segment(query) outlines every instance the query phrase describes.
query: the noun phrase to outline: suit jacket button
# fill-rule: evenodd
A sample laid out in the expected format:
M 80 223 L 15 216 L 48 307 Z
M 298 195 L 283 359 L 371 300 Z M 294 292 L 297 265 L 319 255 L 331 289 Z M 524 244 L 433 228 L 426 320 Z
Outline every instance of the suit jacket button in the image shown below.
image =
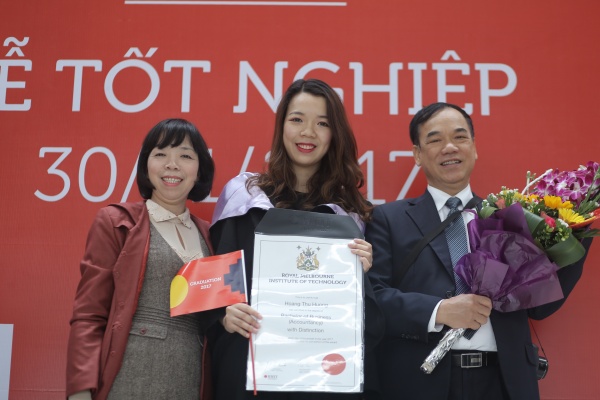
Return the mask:
M 451 291 L 446 291 L 446 298 L 450 298 L 453 297 L 453 292 Z

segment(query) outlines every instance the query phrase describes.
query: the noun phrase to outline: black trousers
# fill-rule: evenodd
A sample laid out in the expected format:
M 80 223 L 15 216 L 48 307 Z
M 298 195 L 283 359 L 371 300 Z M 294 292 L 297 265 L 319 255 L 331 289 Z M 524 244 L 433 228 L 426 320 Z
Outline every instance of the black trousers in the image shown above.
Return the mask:
M 509 400 L 508 394 L 505 388 L 499 365 L 494 365 L 476 368 L 463 368 L 453 365 L 451 368 L 451 379 L 450 392 L 448 400 Z

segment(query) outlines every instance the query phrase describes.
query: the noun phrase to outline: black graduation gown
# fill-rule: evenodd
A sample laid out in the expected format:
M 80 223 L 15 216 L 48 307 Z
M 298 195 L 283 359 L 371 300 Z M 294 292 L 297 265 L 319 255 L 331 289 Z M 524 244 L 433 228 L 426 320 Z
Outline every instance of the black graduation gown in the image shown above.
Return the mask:
M 352 399 L 378 399 L 376 363 L 374 359 L 375 347 L 384 334 L 384 321 L 383 316 L 377 305 L 369 279 L 364 278 L 365 291 L 365 373 L 364 394 L 338 393 L 295 392 L 259 392 L 255 397 L 252 391 L 246 391 L 246 369 L 249 347 L 248 340 L 237 333 L 231 334 L 225 331 L 221 324 L 216 324 L 209 336 L 212 364 L 213 385 L 215 400 L 243 400 L 247 399 L 266 400 L 319 400 Z M 211 241 L 216 255 L 243 249 L 245 259 L 247 287 L 252 288 L 251 284 L 253 268 L 254 230 L 265 214 L 267 210 L 252 208 L 245 215 L 221 219 L 210 228 Z M 314 211 L 334 213 L 329 207 L 318 206 Z

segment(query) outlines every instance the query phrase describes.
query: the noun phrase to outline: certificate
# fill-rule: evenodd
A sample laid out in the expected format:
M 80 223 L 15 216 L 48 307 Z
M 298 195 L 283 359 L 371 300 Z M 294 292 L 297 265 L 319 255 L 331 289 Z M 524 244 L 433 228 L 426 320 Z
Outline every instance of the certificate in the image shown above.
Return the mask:
M 262 314 L 261 329 L 252 338 L 247 370 L 247 390 L 280 391 L 362 392 L 363 376 L 363 280 L 362 266 L 356 255 L 352 254 L 347 245 L 354 236 L 352 232 L 348 238 L 334 238 L 262 233 L 255 234 L 254 264 L 251 297 L 252 307 Z M 303 232 L 286 223 L 288 231 Z M 335 215 L 321 215 L 329 219 L 343 217 Z

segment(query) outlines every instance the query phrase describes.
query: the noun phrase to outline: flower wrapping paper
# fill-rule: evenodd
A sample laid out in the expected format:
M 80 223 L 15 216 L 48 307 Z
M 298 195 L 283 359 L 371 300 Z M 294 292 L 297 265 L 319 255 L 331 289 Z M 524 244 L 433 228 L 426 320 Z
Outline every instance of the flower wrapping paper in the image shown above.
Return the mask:
M 470 288 L 472 293 L 488 297 L 492 300 L 494 310 L 507 312 L 534 307 L 562 299 L 563 295 L 557 275 L 558 266 L 549 260 L 545 252 L 535 244 L 528 227 L 521 204 L 516 203 L 506 208 L 498 211 L 488 218 L 477 218 L 469 222 L 468 230 L 471 252 L 460 259 L 456 266 L 457 273 Z

